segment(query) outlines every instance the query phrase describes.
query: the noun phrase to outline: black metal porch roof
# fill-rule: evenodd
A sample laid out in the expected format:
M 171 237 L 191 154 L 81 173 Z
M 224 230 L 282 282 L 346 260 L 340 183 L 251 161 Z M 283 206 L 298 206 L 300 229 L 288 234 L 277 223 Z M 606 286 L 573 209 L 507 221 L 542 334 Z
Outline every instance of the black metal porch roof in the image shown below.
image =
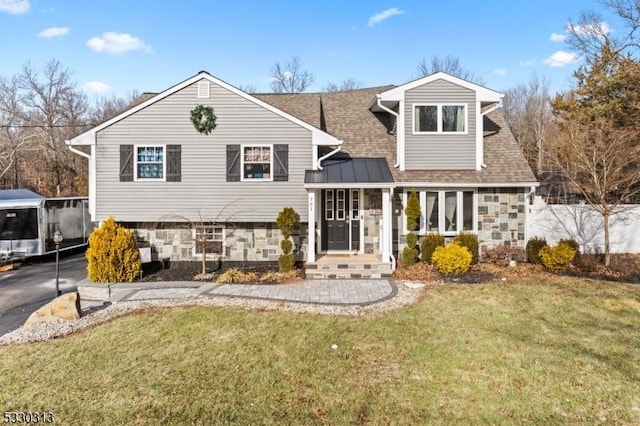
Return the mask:
M 378 183 L 387 186 L 394 182 L 393 178 L 386 159 L 384 158 L 345 158 L 341 159 L 330 159 L 323 162 L 322 166 L 323 170 L 305 170 L 305 185 L 332 184 L 374 184 Z

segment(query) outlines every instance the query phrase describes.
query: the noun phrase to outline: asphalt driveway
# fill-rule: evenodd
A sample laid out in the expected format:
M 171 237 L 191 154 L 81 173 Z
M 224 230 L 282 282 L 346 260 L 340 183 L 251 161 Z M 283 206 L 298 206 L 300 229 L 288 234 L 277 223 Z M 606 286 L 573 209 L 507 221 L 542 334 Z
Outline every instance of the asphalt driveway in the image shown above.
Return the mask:
M 18 269 L 0 273 L 0 336 L 21 326 L 31 313 L 55 298 L 55 257 L 50 256 L 26 263 Z M 86 277 L 86 261 L 83 253 L 60 254 L 60 275 L 59 284 L 61 292 L 64 293 L 76 291 L 76 283 Z

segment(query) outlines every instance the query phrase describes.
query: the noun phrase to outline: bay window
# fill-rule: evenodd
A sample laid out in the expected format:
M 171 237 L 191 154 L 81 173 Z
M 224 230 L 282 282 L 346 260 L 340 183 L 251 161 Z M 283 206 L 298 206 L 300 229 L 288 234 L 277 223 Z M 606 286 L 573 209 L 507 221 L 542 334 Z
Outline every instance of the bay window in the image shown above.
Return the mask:
M 475 190 L 436 190 L 431 191 L 418 191 L 422 214 L 420 218 L 420 223 L 418 233 L 421 234 L 432 232 L 437 232 L 443 235 L 455 235 L 463 231 L 476 231 L 476 219 L 477 199 Z M 408 194 L 406 191 L 403 195 L 403 200 L 405 207 L 407 202 Z M 407 231 L 406 226 L 406 216 L 403 215 L 405 233 Z

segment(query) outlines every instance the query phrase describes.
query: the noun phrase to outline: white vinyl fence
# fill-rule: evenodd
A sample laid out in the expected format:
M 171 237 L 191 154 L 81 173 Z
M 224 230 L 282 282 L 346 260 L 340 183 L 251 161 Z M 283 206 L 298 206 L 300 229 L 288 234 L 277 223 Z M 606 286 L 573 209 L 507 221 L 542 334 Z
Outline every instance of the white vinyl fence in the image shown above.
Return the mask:
M 574 238 L 581 246 L 581 252 L 604 252 L 604 236 L 603 217 L 589 206 L 584 204 L 571 204 L 567 205 L 555 204 L 546 204 L 538 195 L 529 209 L 528 226 L 528 238 L 539 237 L 545 238 L 550 245 L 563 238 Z M 625 205 L 621 211 L 610 218 L 610 247 L 612 253 L 640 253 L 640 205 Z

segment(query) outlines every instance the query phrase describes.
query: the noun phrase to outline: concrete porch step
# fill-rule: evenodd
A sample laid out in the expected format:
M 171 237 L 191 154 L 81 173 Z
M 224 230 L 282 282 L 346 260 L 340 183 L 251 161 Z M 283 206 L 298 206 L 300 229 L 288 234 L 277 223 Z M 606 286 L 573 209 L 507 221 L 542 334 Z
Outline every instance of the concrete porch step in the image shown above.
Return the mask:
M 390 264 L 380 263 L 355 263 L 351 264 L 347 263 L 307 263 L 305 270 L 306 279 L 333 279 L 386 278 L 390 277 L 393 271 Z

